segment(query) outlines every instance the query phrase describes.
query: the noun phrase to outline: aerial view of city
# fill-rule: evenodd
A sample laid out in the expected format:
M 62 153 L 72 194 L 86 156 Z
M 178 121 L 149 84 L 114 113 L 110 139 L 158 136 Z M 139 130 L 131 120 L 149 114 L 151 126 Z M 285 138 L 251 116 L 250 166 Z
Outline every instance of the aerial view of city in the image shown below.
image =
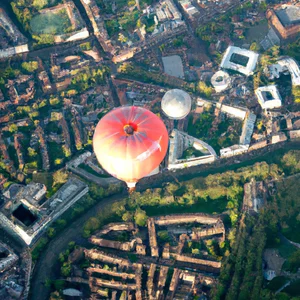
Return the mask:
M 300 0 L 0 0 L 0 300 L 72 300 L 76 299 L 137 300 L 300 300 Z

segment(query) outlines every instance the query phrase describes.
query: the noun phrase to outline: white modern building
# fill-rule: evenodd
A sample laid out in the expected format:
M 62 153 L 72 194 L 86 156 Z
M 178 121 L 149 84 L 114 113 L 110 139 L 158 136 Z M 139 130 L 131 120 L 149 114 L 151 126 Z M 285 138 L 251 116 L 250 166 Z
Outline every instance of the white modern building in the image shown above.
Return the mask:
M 170 170 L 177 169 L 181 169 L 198 165 L 202 164 L 211 163 L 217 159 L 217 155 L 214 149 L 209 145 L 203 141 L 199 140 L 181 131 L 174 129 L 170 136 L 169 156 L 168 163 L 168 169 Z M 189 157 L 183 158 L 184 151 L 190 148 L 194 148 L 198 153 L 201 152 L 201 156 L 192 155 Z
M 258 99 L 258 101 L 263 109 L 270 109 L 277 108 L 282 106 L 282 99 L 276 86 L 277 85 L 272 85 L 268 86 L 260 87 L 254 91 Z
M 211 79 L 211 83 L 215 89 L 216 92 L 219 93 L 229 88 L 231 83 L 231 79 L 228 73 L 220 70 L 221 71 L 218 71 L 213 75 Z
M 276 64 L 273 64 L 266 67 L 264 71 L 270 80 L 272 80 L 276 78 L 278 79 L 281 75 L 281 73 L 286 74 L 290 73 L 292 81 L 292 84 L 295 86 L 300 85 L 300 69 L 298 64 L 293 58 L 287 57 L 283 57 L 278 60 Z
M 5 205 L 1 208 L 0 215 L 0 226 L 9 232 L 13 237 L 20 238 L 28 245 L 30 245 L 40 237 L 40 236 L 50 225 L 53 222 L 70 207 L 85 195 L 89 189 L 85 183 L 74 177 L 69 179 L 52 197 L 41 203 L 33 198 L 37 193 L 31 194 L 33 186 L 26 189 L 30 191 L 26 193 L 24 197 L 24 193 L 12 191 L 10 193 L 10 197 L 5 199 Z
M 292 84 L 296 86 L 296 85 L 300 85 L 300 71 L 299 66 L 296 61 L 292 58 L 288 57 L 284 58 L 283 58 L 278 61 L 278 64 L 284 68 L 284 67 L 288 69 L 288 70 L 291 75 L 292 80 Z
M 247 76 L 252 75 L 256 67 L 257 62 L 258 60 L 259 54 L 256 53 L 252 51 L 233 46 L 229 46 L 226 51 L 223 57 L 221 64 L 221 68 L 228 69 L 230 69 L 241 73 Z
M 249 147 L 249 145 L 242 145 L 237 144 L 224 148 L 220 149 L 220 156 L 221 158 L 235 156 L 235 155 L 239 155 L 248 151 Z

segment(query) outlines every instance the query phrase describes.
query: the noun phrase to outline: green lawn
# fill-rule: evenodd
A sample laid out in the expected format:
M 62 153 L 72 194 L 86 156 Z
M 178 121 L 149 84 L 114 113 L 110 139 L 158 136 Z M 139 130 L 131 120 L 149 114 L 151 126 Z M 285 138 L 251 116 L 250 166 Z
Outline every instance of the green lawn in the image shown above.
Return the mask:
M 50 162 L 53 167 L 56 167 L 63 164 L 65 158 L 65 154 L 64 153 L 61 145 L 56 143 L 57 142 L 48 142 L 48 146 L 49 152 Z M 60 164 L 57 160 L 57 159 L 60 160 Z
M 286 259 L 290 257 L 290 255 L 296 251 L 297 250 L 296 247 L 292 246 L 293 245 L 281 243 L 277 248 L 281 256 Z
M 288 238 L 288 239 L 298 243 L 300 242 L 300 223 L 299 219 L 300 199 L 300 191 L 299 182 L 300 176 L 292 176 L 281 181 L 277 183 L 277 193 L 276 198 L 277 204 L 279 211 L 279 215 L 280 221 L 282 228 L 282 234 Z
M 33 173 L 32 176 L 33 181 L 36 182 L 44 184 L 48 188 L 46 189 L 51 189 L 52 187 L 53 182 L 53 178 L 51 174 L 46 172 L 42 172 L 44 173 Z
M 215 111 L 211 110 L 210 111 L 206 111 L 199 115 L 195 121 L 193 117 L 190 117 L 188 125 L 188 134 L 206 142 L 213 147 L 216 152 L 219 152 L 220 149 L 239 143 L 239 139 L 242 129 L 242 122 L 237 119 L 231 118 L 227 116 L 218 124 L 216 130 L 211 130 L 213 123 L 215 119 L 214 112 Z
M 279 277 L 276 277 L 272 280 L 271 280 L 267 286 L 268 289 L 272 291 L 276 291 L 285 284 L 288 280 L 286 277 L 282 276 L 277 276 Z
M 201 199 L 199 200 L 194 204 L 190 206 L 181 205 L 177 204 L 174 204 L 162 206 L 144 206 L 142 207 L 146 212 L 148 216 L 165 215 L 169 214 L 184 213 L 197 213 L 199 212 L 211 214 L 218 214 L 224 212 L 226 209 L 227 201 L 222 198 L 218 198 L 220 199 L 212 200 L 208 200 L 207 202 Z
M 58 35 L 66 33 L 71 26 L 71 23 L 69 19 L 65 9 L 63 9 L 58 12 L 48 12 L 43 14 L 39 14 L 33 17 L 30 23 L 31 29 L 34 34 L 51 34 L 55 35 L 58 34 Z
M 98 177 L 105 178 L 112 177 L 110 176 L 105 174 L 101 174 L 97 172 L 89 166 L 83 163 L 79 165 L 79 169 L 80 168 L 93 175 Z
M 292 296 L 300 296 L 300 279 L 293 281 L 291 284 L 284 289 L 283 290 L 282 292 L 284 292 Z

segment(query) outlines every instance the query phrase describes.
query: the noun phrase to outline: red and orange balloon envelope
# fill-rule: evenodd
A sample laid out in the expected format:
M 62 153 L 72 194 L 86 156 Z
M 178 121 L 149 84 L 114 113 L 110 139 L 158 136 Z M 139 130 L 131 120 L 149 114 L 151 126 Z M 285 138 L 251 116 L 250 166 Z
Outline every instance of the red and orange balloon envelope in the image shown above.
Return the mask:
M 113 176 L 126 182 L 129 188 L 133 188 L 138 180 L 148 175 L 160 165 L 166 154 L 168 147 L 168 132 L 162 120 L 154 114 L 148 110 L 140 107 L 130 106 L 126 107 L 120 107 L 113 110 L 104 116 L 99 122 L 96 127 L 93 139 L 93 147 L 97 158 L 102 167 Z

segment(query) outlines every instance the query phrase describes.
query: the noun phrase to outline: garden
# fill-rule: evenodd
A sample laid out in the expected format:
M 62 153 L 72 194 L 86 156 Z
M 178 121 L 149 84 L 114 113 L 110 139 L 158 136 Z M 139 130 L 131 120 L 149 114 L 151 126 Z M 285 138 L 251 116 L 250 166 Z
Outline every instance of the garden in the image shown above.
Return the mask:
M 34 35 L 35 34 L 43 34 L 60 35 L 72 31 L 72 28 L 70 20 L 67 14 L 66 9 L 61 9 L 61 10 L 53 12 L 50 11 L 45 13 L 35 15 L 32 19 L 30 23 L 31 29 Z

